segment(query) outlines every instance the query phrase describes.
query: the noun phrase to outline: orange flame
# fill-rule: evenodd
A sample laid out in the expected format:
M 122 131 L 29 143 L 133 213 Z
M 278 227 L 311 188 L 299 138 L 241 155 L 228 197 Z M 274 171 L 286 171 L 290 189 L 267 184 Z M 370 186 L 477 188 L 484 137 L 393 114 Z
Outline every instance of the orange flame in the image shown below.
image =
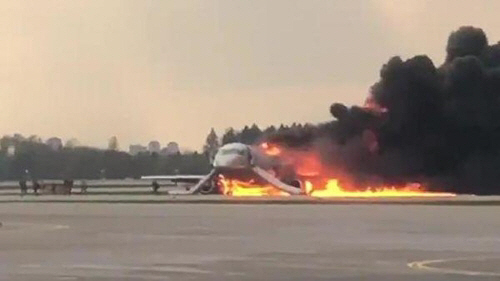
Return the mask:
M 267 155 L 273 156 L 277 156 L 278 155 L 282 152 L 280 148 L 274 145 L 270 145 L 269 143 L 265 142 L 261 144 L 261 147 Z
M 265 196 L 290 196 L 290 194 L 286 192 L 280 190 L 271 185 L 257 185 L 252 182 L 245 182 L 233 179 L 225 179 L 224 177 L 220 177 L 219 180 L 222 194 L 232 196 L 238 196 L 236 197 L 245 196 L 258 196 L 256 197 Z
M 303 181 L 302 193 L 314 197 L 391 197 L 446 197 L 455 196 L 455 194 L 449 193 L 431 192 L 427 191 L 419 183 L 409 184 L 403 187 L 384 186 L 380 187 L 372 187 L 362 190 L 355 190 L 339 183 L 339 179 L 340 175 L 328 173 L 331 177 L 325 177 L 325 171 L 321 161 L 320 153 L 310 150 L 302 150 L 283 148 L 275 144 L 264 142 L 260 146 L 267 155 L 274 156 L 278 156 L 283 162 L 291 165 L 295 174 Z M 219 180 L 219 184 L 222 194 L 232 196 L 291 196 L 286 192 L 282 191 L 271 185 L 260 185 L 252 181 L 243 181 L 235 179 L 227 179 L 220 175 Z M 368 130 L 363 132 L 363 140 L 372 153 L 378 149 L 378 144 L 376 136 L 372 131 Z M 367 99 L 366 107 L 374 109 L 379 112 L 385 112 L 388 110 L 379 106 L 373 99 Z M 280 178 L 279 172 L 273 176 Z
M 295 166 L 295 172 L 299 175 L 305 177 L 312 177 L 317 176 L 320 174 L 322 167 L 319 158 L 314 154 L 304 154 L 302 155 L 295 155 L 296 157 L 299 161 L 296 161 Z
M 408 185 L 402 188 L 390 187 L 371 188 L 361 191 L 351 191 L 343 189 L 339 184 L 338 179 L 329 179 L 323 189 L 315 189 L 312 183 L 308 181 L 305 182 L 305 190 L 308 195 L 315 197 L 445 197 L 456 196 L 452 193 L 430 192 L 425 191 L 420 184 L 417 183 Z
M 441 192 L 431 192 L 425 191 L 420 184 L 410 184 L 402 188 L 391 187 L 369 188 L 363 191 L 355 190 L 347 190 L 341 187 L 337 179 L 328 179 L 324 187 L 316 187 L 309 181 L 305 181 L 304 190 L 305 194 L 314 197 L 361 198 L 384 197 L 452 197 L 456 194 Z M 253 182 L 246 182 L 233 179 L 226 179 L 221 176 L 220 181 L 221 190 L 224 195 L 241 197 L 242 196 L 291 196 L 286 192 L 282 191 L 271 185 L 258 185 Z

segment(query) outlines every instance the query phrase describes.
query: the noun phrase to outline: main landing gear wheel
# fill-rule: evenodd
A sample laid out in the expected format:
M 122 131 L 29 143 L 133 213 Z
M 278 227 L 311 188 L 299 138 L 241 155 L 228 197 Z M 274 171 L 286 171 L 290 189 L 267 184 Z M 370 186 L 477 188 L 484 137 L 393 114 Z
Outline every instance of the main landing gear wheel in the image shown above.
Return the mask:
M 213 184 L 207 184 L 205 185 L 201 188 L 200 189 L 200 193 L 205 195 L 208 194 L 212 194 L 216 192 L 214 192 L 215 188 Z

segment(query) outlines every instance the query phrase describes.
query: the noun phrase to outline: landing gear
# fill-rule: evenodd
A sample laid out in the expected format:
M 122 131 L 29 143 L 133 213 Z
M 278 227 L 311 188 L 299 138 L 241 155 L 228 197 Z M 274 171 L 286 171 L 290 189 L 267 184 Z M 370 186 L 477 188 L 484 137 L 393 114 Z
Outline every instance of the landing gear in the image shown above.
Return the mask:
M 217 176 L 214 176 L 212 180 L 211 180 L 201 187 L 200 191 L 199 192 L 204 195 L 211 194 L 218 194 L 219 192 L 218 181 L 216 180 Z
M 213 190 L 215 189 L 212 184 L 208 184 L 206 185 L 205 185 L 201 188 L 199 192 L 201 192 L 199 193 L 205 195 L 209 194 L 213 194 L 214 193 Z
M 303 188 L 302 187 L 302 183 L 298 180 L 293 180 L 291 181 L 290 181 L 289 185 L 290 185 L 299 189 Z

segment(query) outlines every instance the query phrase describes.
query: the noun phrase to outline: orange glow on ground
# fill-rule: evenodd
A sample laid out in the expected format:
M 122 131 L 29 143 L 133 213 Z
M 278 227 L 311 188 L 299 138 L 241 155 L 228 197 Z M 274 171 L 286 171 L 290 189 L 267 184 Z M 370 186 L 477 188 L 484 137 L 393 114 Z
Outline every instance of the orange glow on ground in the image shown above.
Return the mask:
M 245 182 L 233 179 L 220 178 L 219 181 L 221 188 L 222 194 L 230 196 L 242 197 L 243 196 L 253 197 L 268 196 L 290 196 L 290 194 L 286 192 L 280 190 L 271 185 L 257 185 L 251 182 Z
M 329 179 L 323 189 L 316 189 L 311 182 L 305 181 L 305 190 L 308 195 L 315 197 L 363 197 L 368 198 L 375 197 L 446 197 L 455 196 L 455 194 L 450 193 L 432 192 L 428 192 L 423 189 L 420 184 L 410 184 L 402 188 L 390 187 L 370 188 L 360 191 L 355 191 L 345 190 L 341 187 L 336 179 Z
M 362 190 L 357 190 L 343 183 L 341 184 L 336 176 L 331 178 L 325 175 L 325 167 L 323 167 L 320 154 L 313 150 L 302 149 L 302 150 L 283 147 L 273 143 L 264 142 L 259 145 L 266 155 L 279 157 L 283 163 L 287 163 L 292 166 L 294 174 L 303 180 L 302 193 L 311 197 L 352 198 L 391 197 L 451 197 L 456 195 L 452 193 L 426 191 L 422 185 L 417 183 L 409 184 L 405 186 L 385 186 L 369 187 Z M 234 179 L 227 179 L 221 176 L 219 179 L 219 185 L 222 194 L 230 196 L 289 196 L 291 195 L 269 184 L 263 185 L 259 185 L 252 181 L 248 182 Z M 363 140 L 371 152 L 379 149 L 376 135 L 370 130 L 363 131 Z M 377 112 L 387 112 L 387 109 L 380 106 L 370 97 L 365 104 L 365 108 L 373 110 Z M 272 173 L 275 176 L 280 178 L 279 174 Z
M 312 197 L 333 198 L 370 198 L 377 197 L 381 198 L 386 197 L 452 197 L 456 195 L 452 193 L 436 192 L 429 192 L 424 190 L 420 184 L 410 184 L 402 188 L 390 187 L 370 188 L 360 191 L 342 189 L 337 179 L 329 179 L 324 187 L 316 187 L 309 181 L 305 182 L 304 190 L 305 194 Z M 241 197 L 250 196 L 256 197 L 267 196 L 291 196 L 286 192 L 282 191 L 271 185 L 258 185 L 252 182 L 245 182 L 233 179 L 219 178 L 221 190 L 224 195 Z

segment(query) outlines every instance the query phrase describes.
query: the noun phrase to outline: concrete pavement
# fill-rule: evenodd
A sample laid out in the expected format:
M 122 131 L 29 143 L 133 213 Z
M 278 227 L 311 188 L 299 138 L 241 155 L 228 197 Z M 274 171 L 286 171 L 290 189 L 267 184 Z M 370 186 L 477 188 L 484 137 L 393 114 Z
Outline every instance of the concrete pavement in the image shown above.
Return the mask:
M 0 280 L 343 280 L 394 280 L 398 281 L 435 280 L 499 280 L 498 266 L 500 255 L 500 221 L 498 217 L 500 206 L 480 206 L 352 204 L 301 204 L 297 205 L 263 204 L 133 204 L 42 203 L 34 204 L 18 203 L 0 204 L 0 221 L 4 222 L 0 230 Z

